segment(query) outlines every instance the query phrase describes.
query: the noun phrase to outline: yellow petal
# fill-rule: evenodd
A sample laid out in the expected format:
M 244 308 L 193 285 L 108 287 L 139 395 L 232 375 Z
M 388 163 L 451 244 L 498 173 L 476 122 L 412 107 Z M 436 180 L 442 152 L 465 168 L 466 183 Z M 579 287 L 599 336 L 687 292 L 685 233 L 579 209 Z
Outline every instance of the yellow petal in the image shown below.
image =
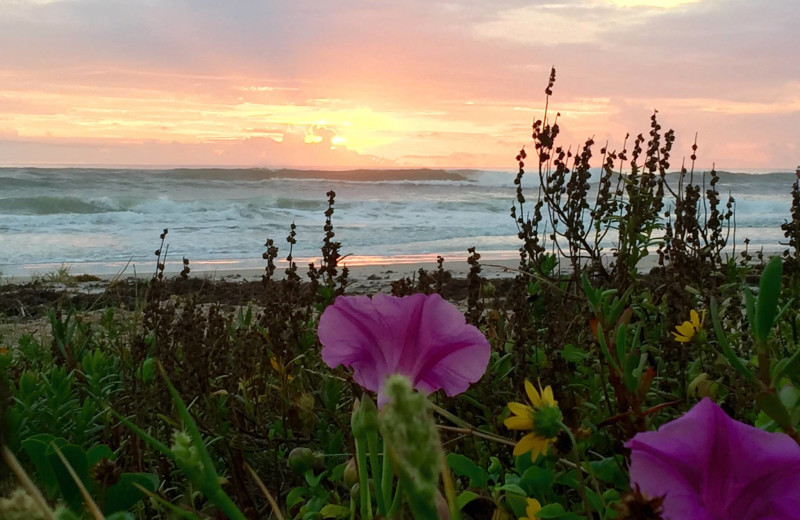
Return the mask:
M 701 328 L 704 324 L 706 316 L 706 311 L 704 308 L 701 313 L 701 317 L 699 327 L 697 328 Z
M 541 504 L 537 499 L 531 498 L 527 498 L 527 506 L 525 511 L 527 520 L 535 520 L 536 515 L 542 508 Z
M 541 405 L 541 398 L 539 394 L 530 381 L 525 380 L 525 386 L 526 392 L 531 403 L 535 408 L 539 408 Z
M 542 394 L 542 400 L 544 404 L 553 406 L 557 406 L 557 402 L 555 401 L 552 389 L 550 385 L 549 385 L 544 388 L 541 394 Z
M 533 448 L 536 443 L 537 436 L 533 432 L 524 436 L 514 447 L 513 454 L 515 457 L 525 453 L 529 451 Z
M 535 436 L 533 440 L 533 444 L 531 450 L 531 460 L 535 462 L 540 454 L 546 454 L 549 444 L 549 440 L 541 437 Z
M 682 343 L 686 343 L 690 341 L 692 337 L 687 337 L 674 332 L 672 333 L 674 336 L 675 340 Z
M 696 330 L 700 327 L 700 319 L 698 314 L 693 308 L 690 312 L 690 315 L 691 323 Z
M 686 321 L 676 327 L 677 332 L 684 336 L 690 337 L 694 335 L 696 329 L 690 322 Z
M 508 429 L 515 430 L 531 430 L 533 427 L 533 423 L 530 415 L 526 416 L 513 416 L 505 419 L 504 424 Z
M 521 416 L 530 417 L 534 411 L 530 407 L 524 404 L 515 402 L 509 402 L 507 405 L 509 409 L 514 415 Z

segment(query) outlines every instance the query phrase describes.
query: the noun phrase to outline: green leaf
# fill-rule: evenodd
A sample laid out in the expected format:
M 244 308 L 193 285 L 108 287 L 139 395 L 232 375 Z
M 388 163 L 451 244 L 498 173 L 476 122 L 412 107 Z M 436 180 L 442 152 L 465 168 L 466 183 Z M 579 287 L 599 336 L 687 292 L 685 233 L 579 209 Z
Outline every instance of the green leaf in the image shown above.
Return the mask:
M 147 496 L 144 492 L 139 489 L 136 484 L 154 493 L 158 486 L 158 478 L 155 474 L 147 473 L 123 473 L 120 477 L 119 481 L 108 489 L 105 503 L 104 512 L 106 514 L 122 511 L 126 511 L 138 502 Z
M 140 373 L 140 377 L 143 382 L 147 383 L 151 381 L 154 375 L 154 359 L 148 356 L 142 363 Z
M 563 506 L 557 503 L 544 505 L 536 516 L 541 519 L 557 518 L 563 520 L 585 520 L 585 517 L 564 510 Z
M 603 327 L 601 323 L 598 323 L 597 328 L 597 335 L 599 344 L 602 352 L 608 362 L 610 366 L 614 371 L 619 372 L 619 367 L 614 359 L 611 355 L 607 345 L 605 341 L 603 332 Z
M 552 487 L 554 480 L 554 471 L 537 466 L 531 466 L 523 473 L 518 482 L 519 486 L 525 490 L 527 495 L 535 495 L 542 496 Z
M 627 347 L 626 341 L 627 337 L 627 325 L 621 322 L 617 327 L 616 334 L 615 345 L 617 360 L 622 364 L 625 359 L 626 355 Z
M 328 518 L 341 519 L 348 518 L 350 514 L 349 508 L 342 505 L 329 504 L 321 508 L 320 513 L 323 518 Z
M 789 413 L 784 405 L 776 394 L 772 392 L 761 392 L 756 397 L 756 401 L 759 406 L 767 416 L 774 420 L 777 424 L 783 428 L 791 428 L 791 422 Z
M 593 508 L 597 511 L 603 511 L 604 507 L 603 506 L 603 501 L 601 497 L 598 493 L 587 487 L 585 490 L 586 497 Z
M 291 509 L 296 505 L 304 501 L 305 497 L 309 494 L 308 488 L 302 487 L 296 487 L 291 490 L 288 494 L 286 498 L 286 505 L 287 509 Z
M 135 518 L 132 514 L 128 512 L 122 511 L 115 513 L 105 517 L 105 520 L 135 520 Z
M 485 486 L 489 479 L 489 474 L 466 456 L 454 453 L 447 454 L 446 460 L 449 466 L 457 476 L 466 477 L 470 478 L 470 487 L 481 487 Z
M 612 484 L 617 487 L 624 488 L 629 482 L 629 478 L 623 470 L 622 467 L 624 463 L 622 455 L 615 455 L 617 456 L 605 458 L 601 460 L 588 462 L 593 473 L 601 482 Z
M 599 310 L 599 295 L 597 290 L 592 287 L 588 277 L 584 271 L 581 276 L 581 281 L 583 290 L 588 299 L 589 299 L 590 305 L 595 313 Z
M 576 363 L 580 363 L 588 357 L 588 354 L 571 343 L 564 346 L 563 350 L 561 352 L 562 357 L 568 362 Z
M 522 495 L 526 495 L 525 491 L 517 484 L 504 484 L 497 489 L 503 491 L 514 494 Z
M 774 256 L 767 264 L 762 274 L 759 287 L 758 301 L 755 313 L 755 323 L 753 329 L 758 341 L 762 344 L 766 344 L 767 338 L 776 318 L 778 310 L 778 300 L 781 292 L 782 276 L 782 259 L 778 256 Z
M 47 434 L 38 434 L 21 441 L 22 448 L 33 462 L 36 468 L 36 473 L 37 479 L 44 488 L 45 494 L 51 499 L 55 498 L 59 488 L 57 479 L 50 463 L 46 455 L 48 447 L 54 440 L 54 436 Z M 64 445 L 68 442 L 63 439 L 59 439 Z
M 56 517 L 57 520 L 82 520 L 81 517 L 69 509 L 62 509 L 57 512 Z
M 772 381 L 777 382 L 785 375 L 789 375 L 791 377 L 797 376 L 790 373 L 798 369 L 798 362 L 800 362 L 800 348 L 797 349 L 790 358 L 782 359 L 775 365 L 775 374 Z
M 317 475 L 314 474 L 313 469 L 309 469 L 304 473 L 304 477 L 309 487 L 313 488 L 317 487 L 324 478 L 328 473 L 326 470 Z
M 456 508 L 460 511 L 465 506 L 472 501 L 480 496 L 476 493 L 468 490 L 463 492 L 456 497 Z
M 541 509 L 537 514 L 538 517 L 543 519 L 552 518 L 559 518 L 566 513 L 562 505 L 557 503 L 544 505 Z
M 506 503 L 513 513 L 515 518 L 521 518 L 526 517 L 525 511 L 527 506 L 527 502 L 525 494 L 519 494 L 509 493 L 505 495 L 505 499 Z
M 106 445 L 102 444 L 100 445 L 96 445 L 91 447 L 86 453 L 87 464 L 88 464 L 90 468 L 94 466 L 99 461 L 104 458 L 111 460 L 113 460 L 114 456 L 113 451 Z
M 639 379 L 636 373 L 640 365 L 641 356 L 632 351 L 624 360 L 624 382 L 627 389 L 632 392 L 638 388 L 638 383 Z
M 48 448 L 46 454 L 47 459 L 52 467 L 63 499 L 72 511 L 81 511 L 83 506 L 83 497 L 75 481 L 65 465 L 51 444 Z M 79 446 L 68 444 L 58 447 L 67 462 L 72 468 L 80 481 L 88 488 L 88 466 L 85 452 Z

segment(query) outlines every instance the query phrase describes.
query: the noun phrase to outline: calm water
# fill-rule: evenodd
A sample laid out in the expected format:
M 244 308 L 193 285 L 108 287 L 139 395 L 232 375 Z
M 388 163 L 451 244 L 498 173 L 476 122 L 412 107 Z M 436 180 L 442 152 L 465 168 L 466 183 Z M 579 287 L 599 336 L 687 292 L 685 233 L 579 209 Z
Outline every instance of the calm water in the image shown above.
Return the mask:
M 319 255 L 327 191 L 337 192 L 334 219 L 336 239 L 343 243 L 342 254 L 352 254 L 351 263 L 384 260 L 432 260 L 438 253 L 450 260 L 464 260 L 467 248 L 475 245 L 485 258 L 515 258 L 517 246 L 516 228 L 508 213 L 514 198 L 514 172 L 419 170 L 372 172 L 275 171 L 255 169 L 189 169 L 169 170 L 22 168 L 0 168 L 0 272 L 8 276 L 50 271 L 63 263 L 71 266 L 73 273 L 116 273 L 131 259 L 139 271 L 152 271 L 160 230 L 169 227 L 169 270 L 178 272 L 182 255 L 190 259 L 195 270 L 261 268 L 264 239 L 274 237 L 283 257 L 290 223 L 297 224 L 296 258 L 313 258 Z M 780 226 L 789 216 L 794 171 L 723 173 L 719 188 L 724 198 L 729 190 L 736 199 L 737 243 L 749 236 L 752 246 L 778 249 L 783 237 Z M 535 198 L 535 175 L 525 176 L 528 199 Z

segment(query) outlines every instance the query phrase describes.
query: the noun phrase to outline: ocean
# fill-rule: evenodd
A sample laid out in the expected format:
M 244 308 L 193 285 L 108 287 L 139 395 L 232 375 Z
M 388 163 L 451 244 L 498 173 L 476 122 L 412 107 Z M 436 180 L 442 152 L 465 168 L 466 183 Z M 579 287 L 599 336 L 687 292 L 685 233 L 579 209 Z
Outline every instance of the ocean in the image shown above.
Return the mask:
M 516 227 L 508 212 L 515 199 L 513 180 L 517 171 L 439 170 L 361 170 L 344 172 L 250 169 L 170 169 L 0 168 L 0 273 L 7 277 L 46 273 L 67 265 L 72 274 L 115 274 L 128 265 L 128 272 L 153 272 L 162 229 L 168 228 L 167 272 L 178 273 L 186 256 L 194 272 L 264 268 L 264 242 L 271 237 L 280 248 L 279 258 L 286 258 L 290 223 L 298 226 L 294 256 L 301 265 L 320 256 L 328 190 L 336 191 L 333 222 L 337 240 L 350 265 L 378 263 L 433 262 L 438 254 L 449 260 L 465 260 L 468 248 L 475 246 L 484 259 L 516 259 L 519 245 Z M 722 172 L 718 188 L 724 202 L 729 191 L 736 198 L 737 250 L 748 237 L 751 249 L 781 250 L 784 238 L 779 226 L 789 217 L 794 170 Z M 535 200 L 537 182 L 535 173 L 527 173 L 523 183 L 529 201 Z

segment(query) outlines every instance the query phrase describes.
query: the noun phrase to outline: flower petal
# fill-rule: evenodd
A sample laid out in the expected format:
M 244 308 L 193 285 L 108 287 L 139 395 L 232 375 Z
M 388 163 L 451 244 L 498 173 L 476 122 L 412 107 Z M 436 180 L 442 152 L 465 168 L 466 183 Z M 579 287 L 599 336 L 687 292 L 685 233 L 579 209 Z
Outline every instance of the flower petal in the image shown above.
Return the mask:
M 706 397 L 682 417 L 664 425 L 656 432 L 639 433 L 625 445 L 631 449 L 631 485 L 637 484 L 650 496 L 666 495 L 664 503 L 664 518 L 673 520 L 682 519 L 746 518 L 800 519 L 800 474 L 796 469 L 800 463 L 800 448 L 788 435 L 767 432 L 733 420 L 718 406 Z
M 552 389 L 550 385 L 547 385 L 541 393 L 542 397 L 543 404 L 553 406 L 557 406 L 557 402 L 555 401 Z
M 375 313 L 371 300 L 366 296 L 338 297 L 334 304 L 329 306 L 319 319 L 318 335 L 323 347 L 321 354 L 323 361 L 331 368 L 341 365 L 353 368 L 355 381 L 368 390 L 377 391 L 382 381 L 391 374 L 389 365 L 381 347 L 382 343 L 392 350 L 389 344 L 397 341 L 389 326 L 380 314 Z
M 526 498 L 527 505 L 525 511 L 527 519 L 531 520 L 535 520 L 536 515 L 542 508 L 541 503 L 537 499 L 533 498 Z
M 510 411 L 515 415 L 525 417 L 531 417 L 533 412 L 532 408 L 528 406 L 521 403 L 513 402 L 509 402 L 507 405 Z
M 477 328 L 467 324 L 463 315 L 455 306 L 445 301 L 437 294 L 430 295 L 418 294 L 402 298 L 379 294 L 371 299 L 365 296 L 339 296 L 320 318 L 318 333 L 322 346 L 322 360 L 332 368 L 341 365 L 352 367 L 354 380 L 368 390 L 378 391 L 380 402 L 384 382 L 388 376 L 397 373 L 407 376 L 418 390 L 430 393 L 442 388 L 450 396 L 460 393 L 483 375 L 488 364 L 491 349 L 487 340 Z
M 416 328 L 415 335 L 407 330 L 405 348 L 401 360 L 400 372 L 409 376 L 416 388 L 430 393 L 442 388 L 449 397 L 464 392 L 470 384 L 478 381 L 486 370 L 491 352 L 490 344 L 479 329 L 466 323 L 464 315 L 452 304 L 443 300 L 437 293 L 428 296 L 419 294 L 407 298 L 418 297 L 423 306 L 419 321 L 411 325 Z M 414 339 L 414 348 L 409 349 L 410 338 Z M 393 298 L 385 295 L 377 295 L 386 298 Z
M 514 447 L 513 454 L 515 457 L 524 454 L 533 449 L 536 443 L 537 436 L 533 433 L 529 433 L 522 438 Z
M 687 343 L 691 341 L 691 337 L 689 337 L 673 332 L 674 339 L 679 342 L 683 343 Z
M 531 382 L 526 379 L 524 383 L 525 387 L 526 393 L 530 401 L 534 408 L 539 408 L 541 405 L 541 398 L 539 392 L 535 388 Z
M 686 321 L 680 325 L 676 326 L 676 331 L 682 335 L 691 338 L 694 334 L 696 330 L 694 326 L 690 322 Z
M 537 436 L 534 438 L 533 445 L 531 451 L 531 460 L 535 462 L 540 454 L 545 455 L 547 451 L 550 442 L 549 440 L 541 437 Z
M 694 329 L 699 329 L 700 325 L 700 319 L 698 313 L 693 308 L 690 312 L 690 317 L 691 325 L 692 325 Z
M 515 430 L 531 430 L 533 426 L 532 418 L 528 415 L 526 416 L 515 416 L 509 417 L 504 420 L 504 424 L 508 429 Z

